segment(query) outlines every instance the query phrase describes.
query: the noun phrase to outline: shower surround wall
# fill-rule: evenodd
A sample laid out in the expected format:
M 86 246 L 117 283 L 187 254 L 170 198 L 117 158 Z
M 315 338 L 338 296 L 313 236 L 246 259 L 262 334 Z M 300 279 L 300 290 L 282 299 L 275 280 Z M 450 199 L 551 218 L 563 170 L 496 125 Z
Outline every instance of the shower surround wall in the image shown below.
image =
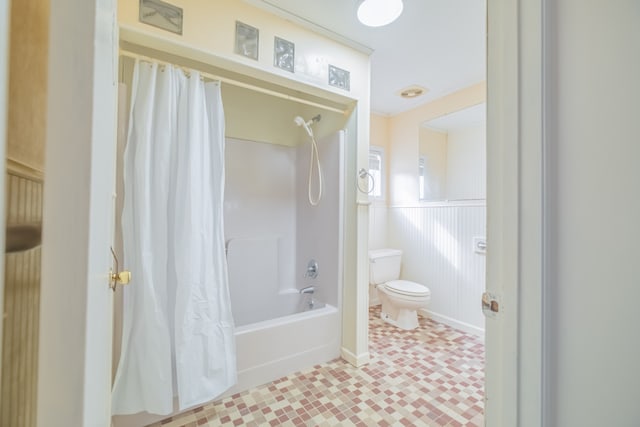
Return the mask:
M 230 272 L 230 292 L 235 315 L 260 317 L 255 313 L 261 311 L 280 294 L 293 293 L 310 284 L 315 284 L 317 300 L 335 307 L 339 305 L 341 274 L 341 232 L 339 228 L 341 214 L 342 154 L 343 134 L 341 132 L 318 141 L 324 181 L 323 186 L 324 193 L 320 204 L 315 207 L 309 205 L 307 194 L 310 143 L 306 141 L 295 147 L 231 139 L 226 140 L 225 234 L 228 245 L 241 240 L 253 251 L 247 252 L 246 269 L 253 269 L 259 264 L 261 272 Z M 315 259 L 319 265 L 319 275 L 315 280 L 304 276 L 309 259 Z M 312 177 L 312 191 L 315 191 L 316 178 Z M 245 280 L 233 280 L 240 273 Z
M 342 236 L 341 229 L 344 132 L 339 132 L 319 140 L 318 147 L 324 173 L 323 196 L 318 206 L 311 207 L 308 200 L 308 179 L 309 145 L 306 141 L 295 147 L 227 139 L 226 164 L 225 231 L 228 244 L 229 286 L 236 330 L 238 382 L 227 394 L 241 391 L 340 356 L 340 332 L 342 276 Z M 312 284 L 317 288 L 314 297 L 319 304 L 308 312 L 308 295 L 299 295 L 299 289 Z M 307 262 L 314 258 L 319 264 L 317 279 L 304 278 Z
M 278 252 L 270 255 L 276 263 L 267 266 L 268 270 L 259 272 L 260 284 L 248 283 L 230 284 L 231 299 L 235 317 L 238 310 L 235 305 L 243 302 L 258 309 L 276 293 L 294 287 L 295 251 L 296 213 L 295 181 L 296 155 L 295 148 L 272 144 L 238 140 L 228 138 L 226 146 L 225 211 L 225 238 L 228 244 L 237 239 L 257 239 L 254 246 L 259 245 L 264 246 L 265 252 L 270 244 Z M 247 257 L 246 269 L 255 269 L 254 262 Z
M 308 176 L 310 152 L 310 143 L 305 136 L 305 142 L 297 147 L 297 193 L 296 231 L 297 241 L 296 252 L 295 283 L 302 286 L 315 285 L 317 299 L 341 308 L 341 286 L 335 285 L 342 283 L 342 235 L 341 220 L 343 216 L 342 203 L 344 180 L 343 172 L 344 132 L 339 132 L 318 141 L 318 151 L 322 166 L 323 186 L 323 196 L 318 206 L 311 206 L 308 200 Z M 299 273 L 306 271 L 307 265 L 312 258 L 318 263 L 318 278 L 305 277 Z M 317 173 L 313 168 L 312 184 L 316 182 Z M 312 198 L 316 198 L 315 186 L 311 185 Z

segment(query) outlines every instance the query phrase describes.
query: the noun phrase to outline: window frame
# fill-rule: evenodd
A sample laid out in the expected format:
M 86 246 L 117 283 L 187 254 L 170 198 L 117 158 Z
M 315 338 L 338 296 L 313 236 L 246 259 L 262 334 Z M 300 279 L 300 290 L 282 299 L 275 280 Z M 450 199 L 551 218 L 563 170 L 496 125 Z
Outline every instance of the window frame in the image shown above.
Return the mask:
M 386 175 L 385 160 L 386 160 L 384 148 L 379 146 L 370 145 L 369 150 L 369 162 L 367 171 L 371 175 L 370 179 L 374 179 L 374 188 L 368 196 L 370 200 L 375 201 L 385 201 L 385 173 Z M 377 155 L 380 161 L 379 179 L 375 180 L 372 173 L 371 164 L 371 159 L 372 155 Z M 375 190 L 377 186 L 379 186 L 380 194 L 379 196 L 375 195 Z

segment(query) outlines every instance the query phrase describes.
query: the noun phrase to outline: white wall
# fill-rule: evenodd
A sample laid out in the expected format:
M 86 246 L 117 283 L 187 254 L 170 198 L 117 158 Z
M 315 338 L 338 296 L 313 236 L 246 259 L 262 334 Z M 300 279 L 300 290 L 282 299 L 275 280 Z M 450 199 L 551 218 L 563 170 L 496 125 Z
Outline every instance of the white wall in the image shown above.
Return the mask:
M 548 224 L 546 236 L 550 253 L 546 301 L 548 307 L 546 349 L 548 364 L 546 373 L 548 402 L 551 406 L 545 425 L 568 427 L 595 426 L 640 426 L 639 384 L 640 336 L 638 329 L 638 306 L 640 299 L 640 262 L 638 245 L 640 241 L 640 93 L 640 2 L 633 0 L 586 2 L 579 0 L 547 1 L 546 97 L 547 143 L 547 198 L 545 208 Z
M 483 205 L 471 206 L 458 206 L 444 205 L 439 207 L 393 207 L 389 209 L 389 219 L 388 243 L 391 247 L 401 249 L 403 253 L 401 278 L 424 284 L 431 290 L 431 301 L 427 310 L 434 319 L 471 333 L 482 334 L 484 327 L 484 321 L 479 302 L 485 286 L 485 255 L 474 252 L 473 237 L 484 237 L 486 232 L 486 210 Z

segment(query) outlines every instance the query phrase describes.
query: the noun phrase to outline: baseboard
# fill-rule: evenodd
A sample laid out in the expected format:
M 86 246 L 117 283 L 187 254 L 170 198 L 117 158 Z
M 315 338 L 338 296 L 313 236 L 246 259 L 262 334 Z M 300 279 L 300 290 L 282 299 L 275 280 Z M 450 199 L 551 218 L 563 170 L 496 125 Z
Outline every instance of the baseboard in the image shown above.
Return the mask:
M 470 334 L 482 337 L 484 337 L 485 333 L 485 329 L 463 322 L 457 320 L 425 309 L 422 309 L 417 312 L 422 315 L 429 317 L 438 322 Z
M 370 360 L 370 356 L 369 352 L 363 353 L 359 355 L 356 355 L 343 347 L 341 349 L 341 357 L 349 363 L 356 367 L 360 367 L 368 364 Z

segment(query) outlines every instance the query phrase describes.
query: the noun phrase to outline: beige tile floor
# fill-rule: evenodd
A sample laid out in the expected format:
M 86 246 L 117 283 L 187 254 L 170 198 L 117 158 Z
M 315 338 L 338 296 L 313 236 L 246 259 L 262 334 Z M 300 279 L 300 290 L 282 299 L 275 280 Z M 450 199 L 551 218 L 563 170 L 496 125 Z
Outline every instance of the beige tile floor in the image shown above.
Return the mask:
M 210 403 L 186 413 L 152 425 L 158 427 L 236 426 L 483 426 L 484 345 L 482 339 L 454 329 L 426 318 L 421 318 L 419 327 L 412 331 L 402 331 L 379 320 L 379 306 L 370 308 L 370 344 L 371 362 L 364 367 L 356 368 L 339 359 L 301 371 L 268 384 Z

